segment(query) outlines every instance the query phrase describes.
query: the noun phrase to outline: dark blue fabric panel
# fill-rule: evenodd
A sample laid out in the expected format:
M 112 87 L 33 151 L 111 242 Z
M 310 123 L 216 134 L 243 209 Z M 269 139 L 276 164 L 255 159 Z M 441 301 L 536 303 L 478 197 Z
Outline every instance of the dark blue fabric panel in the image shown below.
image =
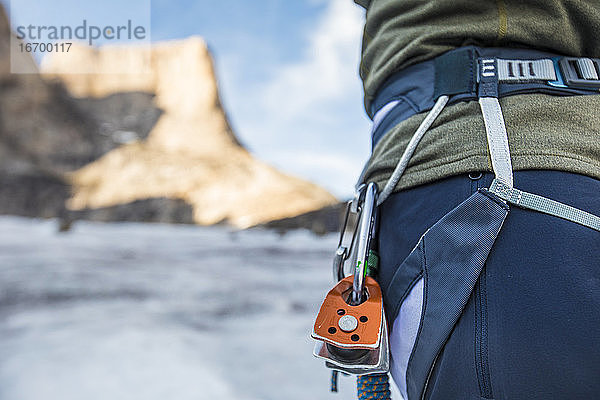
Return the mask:
M 489 255 L 483 273 L 485 284 L 479 281 L 436 361 L 427 386 L 426 399 L 597 399 L 600 388 L 600 233 L 573 223 L 532 211 L 512 207 L 501 232 Z M 487 174 L 478 180 L 457 176 L 395 194 L 381 207 L 380 245 L 381 261 L 380 281 L 383 287 L 388 286 L 402 263 L 427 228 L 480 187 L 488 187 L 493 175 Z M 517 171 L 515 175 L 515 187 L 546 196 L 600 215 L 600 181 L 576 174 L 554 171 Z M 428 243 L 426 239 L 425 250 L 427 255 Z
M 508 212 L 508 206 L 478 191 L 436 223 L 421 239 L 425 254 L 425 290 L 424 311 L 419 333 L 407 371 L 408 393 L 410 398 L 420 398 L 434 361 L 463 310 L 469 298 L 499 231 Z
M 600 232 L 548 215 L 512 207 L 505 227 L 488 259 L 487 270 L 487 291 L 489 318 L 490 369 L 494 399 L 585 399 L 600 398 Z M 548 171 L 536 174 L 529 173 L 516 175 L 515 184 L 521 189 L 548 197 L 600 215 L 600 180 L 566 173 Z
M 425 256 L 424 250 L 421 241 L 415 248 L 396 271 L 392 280 L 388 286 L 384 288 L 384 304 L 389 322 L 394 321 L 398 314 L 400 305 L 419 278 L 424 274 Z
M 399 266 L 414 248 L 425 231 L 472 194 L 470 180 L 465 176 L 444 179 L 433 185 L 422 185 L 406 191 L 395 193 L 380 206 L 380 221 L 379 234 L 381 247 L 379 247 L 380 263 L 386 268 L 380 268 L 379 279 L 382 289 L 388 287 Z M 439 194 L 445 192 L 445 197 Z

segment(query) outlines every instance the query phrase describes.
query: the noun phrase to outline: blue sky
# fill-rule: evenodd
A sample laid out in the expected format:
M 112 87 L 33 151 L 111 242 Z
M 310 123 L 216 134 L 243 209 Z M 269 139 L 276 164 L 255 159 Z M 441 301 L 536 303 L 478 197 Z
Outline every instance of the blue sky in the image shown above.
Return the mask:
M 341 198 L 350 196 L 354 182 L 369 154 L 369 121 L 362 107 L 362 91 L 358 71 L 360 43 L 364 11 L 350 0 L 219 0 L 176 1 L 154 0 L 151 4 L 151 41 L 175 40 L 199 34 L 207 41 L 215 60 L 222 100 L 237 136 L 257 157 L 288 173 L 314 181 Z M 42 6 L 40 0 L 12 0 L 13 23 L 26 18 L 37 10 L 38 14 L 56 13 L 63 22 L 67 17 L 64 8 L 75 0 L 48 0 L 48 7 Z M 125 15 L 134 15 L 145 0 L 109 0 L 102 2 L 77 2 L 77 6 L 94 15 L 101 15 L 108 7 L 117 4 Z

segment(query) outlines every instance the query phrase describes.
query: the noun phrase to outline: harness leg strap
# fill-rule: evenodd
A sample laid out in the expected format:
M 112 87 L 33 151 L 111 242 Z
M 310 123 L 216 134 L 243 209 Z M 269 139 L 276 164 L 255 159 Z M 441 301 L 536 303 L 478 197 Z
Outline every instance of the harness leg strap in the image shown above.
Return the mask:
M 510 154 L 507 133 L 503 116 L 499 102 L 496 97 L 480 97 L 479 102 L 483 116 L 486 130 L 492 165 L 496 178 L 511 187 L 513 186 L 513 174 Z
M 600 217 L 557 201 L 541 196 L 523 191 L 507 185 L 495 178 L 489 189 L 490 192 L 509 203 L 519 207 L 540 212 L 561 218 L 587 227 L 600 232 Z
M 600 231 L 600 217 L 568 205 L 537 195 L 513 188 L 513 174 L 507 132 L 501 108 L 498 99 L 498 67 L 504 65 L 496 59 L 482 59 L 479 64 L 479 102 L 485 125 L 493 170 L 496 176 L 489 191 L 509 203 L 519 207 L 544 213 L 554 216 Z

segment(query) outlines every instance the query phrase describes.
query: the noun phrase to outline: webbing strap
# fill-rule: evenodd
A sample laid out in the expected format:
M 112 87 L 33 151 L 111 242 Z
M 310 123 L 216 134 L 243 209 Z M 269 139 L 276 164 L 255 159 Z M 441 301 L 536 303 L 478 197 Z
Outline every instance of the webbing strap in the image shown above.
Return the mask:
M 494 97 L 481 97 L 479 100 L 480 107 L 483 115 L 493 170 L 497 179 L 512 187 L 513 185 L 513 177 L 508 138 L 503 116 L 498 99 Z
M 550 59 L 529 60 L 497 59 L 498 74 L 499 82 L 524 82 L 547 81 L 556 81 L 557 77 L 553 61 Z
M 486 60 L 488 68 L 492 62 L 497 63 L 497 85 L 495 98 L 530 93 L 546 94 L 560 96 L 600 94 L 600 59 L 564 57 L 560 55 L 527 49 L 497 48 L 483 48 L 472 46 L 467 46 L 449 51 L 433 59 L 412 65 L 397 72 L 388 78 L 374 97 L 367 95 L 365 99 L 368 114 L 371 118 L 378 117 L 371 133 L 373 148 L 390 129 L 413 115 L 430 110 L 434 105 L 436 99 L 443 95 L 449 95 L 449 105 L 482 97 L 478 90 L 481 76 L 481 62 Z
M 479 102 L 482 112 L 486 130 L 491 159 L 495 177 L 489 191 L 511 204 L 551 215 L 600 231 L 600 217 L 556 201 L 537 195 L 513 188 L 513 174 L 507 132 L 501 108 L 497 96 L 498 81 L 502 75 L 512 68 L 514 73 L 515 64 L 511 67 L 499 60 L 487 59 L 480 62 Z M 543 73 L 545 67 L 540 64 L 538 69 L 528 63 L 529 73 L 538 74 Z
M 509 203 L 519 207 L 540 212 L 561 218 L 588 227 L 600 232 L 600 217 L 557 201 L 541 196 L 510 187 L 497 179 L 495 179 L 490 186 L 489 191 Z
M 584 79 L 589 80 L 598 80 L 599 78 L 598 74 L 594 66 L 594 62 L 588 58 L 581 58 L 576 60 L 576 64 Z
M 479 102 L 483 117 L 486 131 L 488 144 L 493 170 L 497 179 L 512 187 L 513 185 L 513 177 L 508 138 L 502 111 L 498 100 L 499 66 L 497 59 L 481 59 L 479 63 L 479 83 L 478 88 Z

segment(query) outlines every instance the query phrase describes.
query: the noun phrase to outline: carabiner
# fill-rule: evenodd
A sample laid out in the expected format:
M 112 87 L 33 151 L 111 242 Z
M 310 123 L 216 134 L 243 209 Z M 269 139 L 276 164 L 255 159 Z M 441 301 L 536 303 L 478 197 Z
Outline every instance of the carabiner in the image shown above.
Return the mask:
M 364 289 L 364 281 L 366 276 L 369 253 L 372 247 L 376 229 L 377 211 L 376 203 L 377 197 L 377 185 L 371 182 L 367 186 L 364 195 L 364 199 L 360 205 L 360 219 L 358 231 L 358 246 L 357 250 L 353 284 L 353 288 L 351 302 L 356 305 L 361 303 L 364 299 L 363 295 Z

